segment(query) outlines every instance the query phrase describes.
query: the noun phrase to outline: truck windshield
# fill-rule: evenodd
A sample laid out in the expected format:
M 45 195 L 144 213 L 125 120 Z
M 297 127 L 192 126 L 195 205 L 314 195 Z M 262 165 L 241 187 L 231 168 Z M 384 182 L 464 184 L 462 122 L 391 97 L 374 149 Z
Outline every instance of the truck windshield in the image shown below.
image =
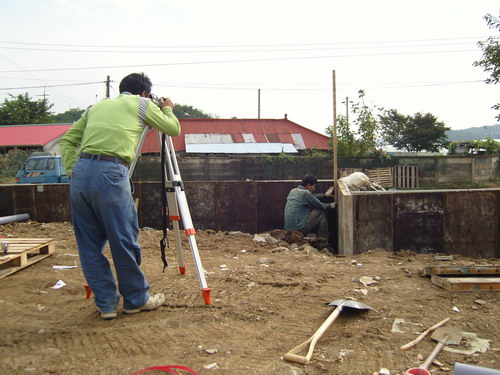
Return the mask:
M 29 159 L 26 164 L 25 169 L 30 170 L 45 170 L 46 164 L 47 159 L 43 158 L 37 158 L 35 159 Z

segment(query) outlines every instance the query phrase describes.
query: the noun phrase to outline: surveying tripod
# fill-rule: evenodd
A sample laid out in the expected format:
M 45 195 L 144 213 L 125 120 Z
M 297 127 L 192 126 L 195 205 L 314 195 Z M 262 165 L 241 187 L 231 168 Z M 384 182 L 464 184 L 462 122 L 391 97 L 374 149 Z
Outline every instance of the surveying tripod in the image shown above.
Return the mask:
M 184 185 L 182 181 L 171 137 L 163 133 L 157 132 L 161 151 L 162 163 L 162 200 L 167 199 L 163 203 L 163 216 L 166 217 L 166 210 L 168 207 L 168 216 L 171 221 L 174 231 L 175 245 L 180 274 L 184 274 L 186 269 L 181 242 L 179 221 L 182 221 L 184 231 L 187 236 L 193 258 L 202 296 L 206 304 L 210 306 L 210 293 L 213 288 L 208 288 L 203 269 L 195 237 L 195 233 L 184 189 Z M 129 177 L 131 178 L 141 152 L 143 145 L 148 133 L 153 128 L 146 126 L 141 135 L 135 151 L 135 158 L 129 168 Z M 164 269 L 167 265 L 164 254 L 166 235 L 168 230 L 166 221 L 164 220 L 163 225 L 164 233 L 164 237 L 161 242 L 162 254 L 162 259 L 164 263 Z

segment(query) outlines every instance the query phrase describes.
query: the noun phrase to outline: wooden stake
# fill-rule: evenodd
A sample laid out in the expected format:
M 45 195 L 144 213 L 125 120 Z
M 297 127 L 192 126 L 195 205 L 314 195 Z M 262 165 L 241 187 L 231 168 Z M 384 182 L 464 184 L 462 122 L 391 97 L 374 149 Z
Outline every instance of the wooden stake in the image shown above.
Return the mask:
M 336 73 L 334 69 L 332 72 L 333 94 L 333 129 L 332 133 L 333 145 L 333 175 L 334 183 L 336 186 L 338 169 L 337 154 L 337 141 L 336 112 Z

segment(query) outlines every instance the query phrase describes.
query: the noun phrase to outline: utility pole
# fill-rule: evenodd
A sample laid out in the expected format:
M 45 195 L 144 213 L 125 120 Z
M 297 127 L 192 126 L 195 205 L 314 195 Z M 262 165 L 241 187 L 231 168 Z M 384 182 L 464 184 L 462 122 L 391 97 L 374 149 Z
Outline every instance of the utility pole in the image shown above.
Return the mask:
M 48 110 L 48 102 L 47 97 L 50 95 L 46 93 L 46 88 L 44 85 L 44 90 L 43 95 L 36 95 L 39 96 L 43 96 L 43 102 L 46 110 Z
M 344 101 L 341 103 L 346 105 L 346 116 L 347 124 L 349 124 L 349 103 L 353 103 L 351 100 L 350 102 L 348 96 L 346 96 L 345 101 Z
M 49 94 L 46 94 L 46 88 L 44 85 L 44 91 L 42 95 L 36 95 L 39 96 L 43 96 L 43 100 L 45 101 L 47 96 L 49 96 Z
M 260 119 L 260 111 L 261 113 L 260 104 L 260 89 L 258 89 L 258 119 Z
M 332 134 L 333 142 L 333 175 L 334 185 L 337 186 L 337 172 L 338 168 L 337 163 L 338 165 L 337 158 L 337 138 L 336 115 L 336 73 L 334 69 L 332 72 L 333 100 L 333 130 Z M 335 193 L 337 197 L 337 189 L 335 189 Z
M 108 74 L 106 82 L 106 98 L 110 98 L 110 77 Z

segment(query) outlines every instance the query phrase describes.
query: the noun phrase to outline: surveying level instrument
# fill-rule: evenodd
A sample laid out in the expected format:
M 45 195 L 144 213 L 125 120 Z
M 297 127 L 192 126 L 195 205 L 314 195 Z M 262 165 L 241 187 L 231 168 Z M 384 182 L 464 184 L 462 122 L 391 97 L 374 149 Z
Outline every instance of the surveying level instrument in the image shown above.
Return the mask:
M 165 256 L 165 251 L 168 231 L 167 214 L 174 230 L 175 245 L 180 274 L 185 274 L 186 268 L 182 248 L 180 233 L 180 221 L 182 221 L 184 231 L 187 237 L 197 274 L 202 296 L 206 304 L 210 306 L 210 293 L 213 288 L 208 288 L 201 261 L 195 236 L 195 230 L 192 221 L 178 165 L 173 143 L 171 137 L 146 125 L 141 135 L 135 151 L 135 158 L 129 168 L 129 177 L 131 178 L 139 157 L 141 153 L 142 147 L 149 131 L 157 131 L 158 139 L 160 146 L 161 153 L 162 183 L 162 197 L 163 231 L 164 235 L 160 243 L 164 268 L 168 266 Z

